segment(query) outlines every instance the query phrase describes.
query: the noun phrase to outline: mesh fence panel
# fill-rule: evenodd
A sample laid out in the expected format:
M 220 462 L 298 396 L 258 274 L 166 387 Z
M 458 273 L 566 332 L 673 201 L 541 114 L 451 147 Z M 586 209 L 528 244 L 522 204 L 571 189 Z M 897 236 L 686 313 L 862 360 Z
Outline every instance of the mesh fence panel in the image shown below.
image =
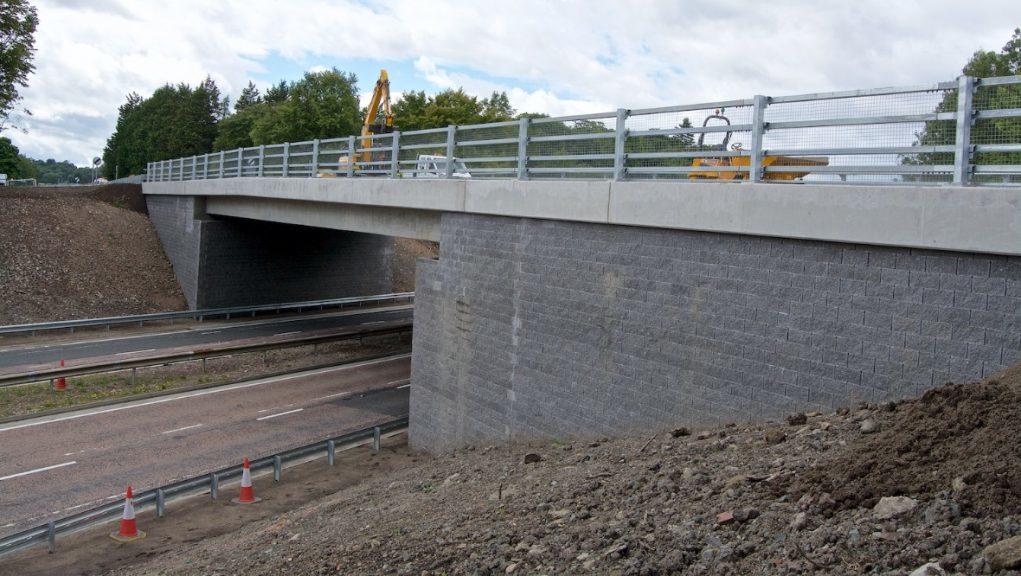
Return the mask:
M 519 124 L 514 122 L 495 126 L 459 126 L 456 133 L 455 157 L 461 160 L 473 177 L 513 177 L 517 171 Z
M 689 110 L 645 113 L 638 110 L 626 120 L 625 126 L 629 133 L 625 148 L 628 178 L 639 179 L 741 179 L 746 177 L 746 162 L 736 158 L 746 157 L 751 143 L 750 125 L 752 109 L 749 105 L 719 106 L 709 104 L 704 108 Z M 662 135 L 647 132 L 668 132 Z
M 581 120 L 563 120 L 543 118 L 533 120 L 529 126 L 527 151 L 529 176 L 536 179 L 555 178 L 606 178 L 608 174 L 612 174 L 615 143 L 615 118 L 600 118 Z
M 1021 184 L 1021 116 L 1016 114 L 1021 111 L 1021 83 L 985 86 L 980 82 L 974 96 L 973 107 L 980 112 L 971 130 L 971 143 L 977 147 L 972 159 L 976 172 L 972 181 L 979 184 Z

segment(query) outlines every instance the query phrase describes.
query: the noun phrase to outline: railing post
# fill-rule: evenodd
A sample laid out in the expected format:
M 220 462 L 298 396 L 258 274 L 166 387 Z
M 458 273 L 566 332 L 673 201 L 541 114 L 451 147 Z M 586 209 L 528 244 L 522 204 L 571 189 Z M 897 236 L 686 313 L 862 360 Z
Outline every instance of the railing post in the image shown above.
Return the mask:
M 329 466 L 333 466 L 335 463 L 335 440 L 327 440 L 327 462 Z
M 236 176 L 240 178 L 242 176 L 243 160 L 243 155 L 244 149 L 239 147 L 237 157 L 237 171 Z
M 454 156 L 456 141 L 456 125 L 449 125 L 447 128 L 446 153 L 446 167 L 445 178 L 452 178 L 454 169 Z
M 282 160 L 282 177 L 288 177 L 289 169 L 289 143 L 285 142 L 283 145 Z
M 354 167 L 356 155 L 356 145 L 354 136 L 348 136 L 348 154 L 347 177 L 354 177 Z
M 312 146 L 312 152 L 310 164 L 310 177 L 316 177 L 318 173 L 319 155 L 319 139 L 314 139 Z
M 191 159 L 191 174 L 190 179 L 195 181 L 196 177 L 196 162 L 197 156 L 193 155 Z
M 973 118 L 973 99 L 975 87 L 975 78 L 968 76 L 961 76 L 958 80 L 958 98 L 956 116 L 955 154 L 953 178 L 953 184 L 960 185 L 967 185 L 970 179 L 971 167 L 971 130 Z
M 224 171 L 225 151 L 221 150 L 219 154 L 218 171 L 218 178 L 224 178 Z
M 183 157 L 179 159 L 179 181 L 184 181 L 184 159 Z
M 265 145 L 259 145 L 259 157 L 258 176 L 263 178 L 264 174 L 265 149 Z
M 163 489 L 159 488 L 156 492 L 156 513 L 157 517 L 163 517 L 165 513 L 165 493 Z
M 761 182 L 763 175 L 763 167 L 762 163 L 763 153 L 763 137 L 765 129 L 765 123 L 764 118 L 767 99 L 764 95 L 754 95 L 753 102 L 751 122 L 751 138 L 749 167 L 748 182 Z
M 274 481 L 279 482 L 281 478 L 282 466 L 282 461 L 280 455 L 273 455 L 273 473 Z
M 528 170 L 527 166 L 528 158 L 527 154 L 528 144 L 528 132 L 531 119 L 527 117 L 522 117 L 519 121 L 518 150 L 517 157 L 517 179 L 522 180 L 528 180 Z
M 395 130 L 391 133 L 392 135 L 391 164 L 390 175 L 391 178 L 397 178 L 399 171 L 399 156 L 400 152 L 399 145 L 400 131 Z
M 625 152 L 627 137 L 626 121 L 631 111 L 621 108 L 617 110 L 615 129 L 615 141 L 614 156 L 613 179 L 619 181 L 624 179 L 626 175 L 626 154 Z

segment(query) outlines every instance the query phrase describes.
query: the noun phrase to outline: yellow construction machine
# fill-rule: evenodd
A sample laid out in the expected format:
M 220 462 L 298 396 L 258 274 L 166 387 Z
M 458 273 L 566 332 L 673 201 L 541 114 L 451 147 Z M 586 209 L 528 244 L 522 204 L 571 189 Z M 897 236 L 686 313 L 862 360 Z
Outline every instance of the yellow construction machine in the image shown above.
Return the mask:
M 395 129 L 393 125 L 393 114 L 391 108 L 390 88 L 388 74 L 385 69 L 381 69 L 364 118 L 358 147 L 365 149 L 373 148 L 372 135 L 392 133 Z M 339 156 L 337 172 L 346 172 L 350 168 L 358 169 L 359 163 L 368 163 L 373 161 L 373 153 L 369 151 L 355 153 L 353 159 L 346 155 Z M 319 177 L 334 177 L 336 173 L 326 173 L 320 172 Z
M 722 180 L 744 180 L 749 178 L 748 168 L 752 159 L 746 155 L 716 157 L 695 158 L 691 166 L 711 168 L 704 171 L 693 171 L 688 176 L 693 179 Z M 794 157 L 765 155 L 762 159 L 762 167 L 777 166 L 802 166 L 807 167 L 828 165 L 828 159 L 824 157 Z M 790 181 L 801 179 L 811 171 L 794 171 L 792 172 L 764 172 L 763 180 Z M 705 132 L 700 133 L 698 140 L 698 149 L 703 150 L 727 152 L 732 131 L 727 130 L 720 145 L 704 145 Z M 731 125 L 729 118 L 723 115 L 724 109 L 718 109 L 703 121 L 703 127 L 708 126 L 711 120 L 721 121 L 726 126 Z M 736 142 L 728 149 L 733 152 L 742 152 L 742 145 Z M 730 167 L 743 167 L 743 170 L 726 170 Z

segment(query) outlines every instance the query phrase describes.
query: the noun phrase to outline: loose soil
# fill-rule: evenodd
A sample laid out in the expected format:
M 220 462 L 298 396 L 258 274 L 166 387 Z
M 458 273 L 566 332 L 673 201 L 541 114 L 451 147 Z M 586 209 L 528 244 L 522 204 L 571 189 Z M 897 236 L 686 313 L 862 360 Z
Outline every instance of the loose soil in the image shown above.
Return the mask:
M 395 251 L 393 265 L 393 288 L 395 292 L 411 292 L 415 290 L 415 281 L 416 263 L 419 258 L 425 258 L 434 259 L 438 257 L 440 245 L 436 242 L 404 238 L 395 238 Z
M 139 185 L 112 185 L 100 187 L 42 188 L 11 188 L 0 192 L 0 271 L 0 325 L 186 309 L 186 302 L 145 210 Z
M 905 575 L 930 561 L 947 574 L 1017 576 L 1017 569 L 990 570 L 983 549 L 1021 533 L 1017 486 L 1006 477 L 1017 474 L 1017 396 L 1021 390 L 1021 364 L 983 383 L 947 386 L 918 399 L 883 406 L 865 405 L 839 413 L 797 415 L 786 422 L 726 426 L 697 433 L 681 429 L 625 439 L 568 440 L 499 447 L 473 447 L 378 475 L 275 518 L 256 521 L 225 534 L 174 546 L 172 554 L 136 558 L 112 574 L 206 575 L 211 574 L 403 574 L 416 576 L 450 574 L 693 574 L 697 575 L 852 574 Z M 870 506 L 876 496 L 905 496 L 901 512 L 885 517 Z M 225 521 L 208 518 L 195 524 L 198 531 Z

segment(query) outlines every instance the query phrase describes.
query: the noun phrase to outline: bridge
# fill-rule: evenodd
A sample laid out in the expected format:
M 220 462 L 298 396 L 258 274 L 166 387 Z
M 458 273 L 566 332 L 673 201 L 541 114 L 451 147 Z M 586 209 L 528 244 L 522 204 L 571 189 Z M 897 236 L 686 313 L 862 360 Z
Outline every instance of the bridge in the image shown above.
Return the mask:
M 192 306 L 224 306 L 388 291 L 393 235 L 440 241 L 440 259 L 418 261 L 413 359 L 411 440 L 428 450 L 517 438 L 612 434 L 684 422 L 694 425 L 779 417 L 787 413 L 904 397 L 951 380 L 983 377 L 1021 359 L 1021 77 L 964 78 L 930 85 L 750 99 L 486 124 L 255 147 L 150 163 L 144 189 L 152 218 Z M 443 157 L 423 167 L 420 155 Z

